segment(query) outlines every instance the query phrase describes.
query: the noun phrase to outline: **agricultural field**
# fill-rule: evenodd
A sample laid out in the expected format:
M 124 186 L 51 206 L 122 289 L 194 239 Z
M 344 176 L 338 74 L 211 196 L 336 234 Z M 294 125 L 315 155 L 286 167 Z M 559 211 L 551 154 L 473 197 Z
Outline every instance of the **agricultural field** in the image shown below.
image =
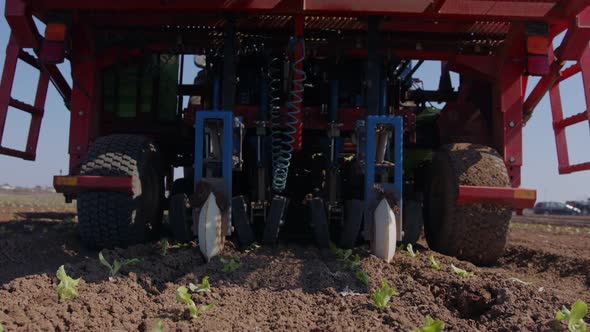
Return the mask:
M 100 252 L 87 250 L 80 245 L 76 231 L 75 205 L 64 205 L 60 195 L 50 193 L 13 195 L 1 193 L 0 201 L 0 322 L 6 332 L 17 331 L 272 331 L 290 330 L 309 331 L 407 331 L 423 326 L 427 316 L 432 317 L 431 323 L 441 320 L 449 331 L 567 331 L 567 324 L 556 320 L 556 313 L 564 306 L 571 307 L 578 299 L 590 304 L 590 220 L 567 224 L 557 219 L 548 220 L 518 217 L 513 220 L 507 250 L 497 266 L 481 267 L 430 251 L 423 239 L 415 248 L 406 248 L 397 253 L 392 263 L 387 264 L 368 254 L 368 248 L 359 248 L 351 252 L 338 249 L 320 250 L 304 243 L 282 244 L 275 248 L 254 246 L 244 251 L 237 250 L 230 244 L 221 256 L 206 264 L 195 243 L 180 245 L 163 241 Z

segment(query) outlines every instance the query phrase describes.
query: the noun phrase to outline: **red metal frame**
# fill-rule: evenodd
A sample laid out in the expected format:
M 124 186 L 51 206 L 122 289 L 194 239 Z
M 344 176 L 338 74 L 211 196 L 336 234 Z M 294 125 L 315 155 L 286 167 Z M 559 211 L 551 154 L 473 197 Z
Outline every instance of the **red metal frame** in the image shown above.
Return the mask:
M 38 56 L 43 38 L 39 34 L 33 21 L 30 10 L 24 1 L 9 0 L 6 4 L 5 16 L 12 30 L 7 46 L 3 72 L 0 84 L 0 154 L 17 157 L 27 160 L 35 160 L 40 131 L 48 88 L 49 81 L 51 81 L 62 96 L 65 103 L 69 106 L 71 90 L 60 72 L 55 65 L 42 63 L 39 59 L 23 50 L 25 48 L 32 48 Z M 31 115 L 25 150 L 21 151 L 2 146 L 2 143 L 9 107 L 22 111 Z M 22 61 L 39 70 L 40 74 L 35 95 L 34 104 L 30 105 L 24 102 L 15 99 L 11 96 L 18 60 Z
M 565 131 L 567 127 L 586 121 L 590 121 L 590 113 L 587 108 L 590 104 L 590 48 L 587 43 L 590 38 L 590 8 L 586 8 L 570 23 L 568 31 L 562 43 L 557 50 L 549 49 L 552 62 L 549 73 L 542 78 L 523 105 L 523 113 L 527 121 L 532 115 L 534 109 L 544 95 L 549 92 L 558 161 L 558 169 L 560 174 L 567 174 L 580 171 L 590 170 L 590 162 L 572 165 L 570 162 L 567 139 Z M 586 110 L 564 119 L 560 88 L 560 83 L 579 73 L 582 74 L 586 105 Z M 566 60 L 573 60 L 578 62 L 562 71 Z M 569 10 L 576 10 L 581 7 L 578 0 L 574 5 L 576 9 L 566 9 Z
M 577 64 L 563 71 L 561 77 L 557 79 L 549 91 L 554 130 L 556 142 L 556 147 L 558 159 L 558 168 L 560 174 L 567 174 L 580 171 L 590 170 L 590 162 L 572 165 L 570 162 L 566 132 L 567 127 L 583 122 L 588 121 L 590 126 L 590 114 L 587 110 L 569 117 L 565 118 L 564 117 L 559 83 L 574 75 L 581 72 L 584 85 L 584 91 L 586 98 L 586 105 L 590 105 L 590 47 L 587 47 Z
M 502 52 L 498 57 L 496 76 L 494 83 L 494 94 L 495 108 L 493 112 L 493 124 L 494 132 L 493 137 L 497 147 L 504 159 L 512 187 L 519 187 L 521 183 L 522 151 L 522 139 L 523 117 L 522 110 L 524 100 L 522 75 L 524 75 L 526 63 L 524 24 L 513 24 L 505 42 Z
M 24 55 L 14 36 L 11 36 L 8 44 L 7 49 L 2 78 L 0 84 L 0 154 L 18 157 L 27 160 L 35 160 L 36 156 L 36 150 L 39 137 L 41 123 L 44 112 L 44 107 L 48 88 L 49 76 L 46 72 L 41 71 L 37 87 L 35 98 L 34 105 L 30 105 L 18 100 L 12 98 L 11 94 L 18 60 L 23 59 Z M 5 147 L 1 145 L 2 140 L 4 133 L 9 106 L 22 111 L 31 115 L 31 120 L 27 136 L 28 136 L 25 150 L 21 151 Z M 36 63 L 30 62 L 36 68 L 40 69 Z
M 118 177 L 110 176 L 54 176 L 53 185 L 57 192 L 67 194 L 76 194 L 85 191 L 91 191 L 95 190 L 104 191 L 112 191 L 133 194 L 133 178 L 130 176 L 122 176 Z
M 564 131 L 565 127 L 586 120 L 590 115 L 586 112 L 564 119 L 559 94 L 559 83 L 580 69 L 583 74 L 587 102 L 590 106 L 590 55 L 587 44 L 590 39 L 590 0 L 504 0 L 499 7 L 492 1 L 440 0 L 393 1 L 389 0 L 245 0 L 201 1 L 186 0 L 165 1 L 156 0 L 100 1 L 56 0 L 6 0 L 6 18 L 13 32 L 9 46 L 0 91 L 0 143 L 8 106 L 17 107 L 33 115 L 26 152 L 0 148 L 0 152 L 33 160 L 48 82 L 52 81 L 69 105 L 71 94 L 70 149 L 70 174 L 76 174 L 90 143 L 97 136 L 98 118 L 97 105 L 100 98 L 96 85 L 100 80 L 100 67 L 113 59 L 102 60 L 92 48 L 94 38 L 91 26 L 162 25 L 168 18 L 186 20 L 188 25 L 194 24 L 192 13 L 244 12 L 259 15 L 268 14 L 293 16 L 294 20 L 288 26 L 289 34 L 301 36 L 311 16 L 361 16 L 371 14 L 395 17 L 381 25 L 380 31 L 417 32 L 420 39 L 433 41 L 428 45 L 408 44 L 408 40 L 388 40 L 380 51 L 404 58 L 448 61 L 451 68 L 467 76 L 491 82 L 494 90 L 494 107 L 491 124 L 494 144 L 504 157 L 513 187 L 519 187 L 522 162 L 522 127 L 546 92 L 550 92 L 560 169 L 561 174 L 590 168 L 590 163 L 570 166 Z M 55 66 L 38 64 L 42 72 L 34 106 L 26 105 L 11 98 L 10 92 L 17 56 L 30 63 L 38 63 L 22 54 L 21 48 L 32 47 L 37 53 L 43 40 L 36 28 L 32 18 L 33 13 L 42 21 L 52 11 L 72 12 L 70 58 L 75 85 L 71 91 Z M 524 36 L 523 21 L 541 20 L 550 24 L 551 38 L 568 28 L 568 33 L 559 49 L 555 50 L 555 60 L 551 64 L 549 74 L 544 76 L 526 101 L 522 99 L 526 91 Z M 475 22 L 500 24 L 484 31 L 482 38 L 497 39 L 506 37 L 498 51 L 463 54 L 457 49 L 436 46 L 439 34 L 444 33 L 460 46 L 462 35 L 470 34 Z M 343 50 L 330 50 L 330 44 L 325 51 L 350 56 L 366 57 L 364 46 Z M 303 126 L 324 126 L 305 111 L 301 113 Z M 126 22 L 125 15 L 86 15 L 90 13 L 114 13 L 140 13 Z M 561 72 L 565 60 L 578 60 L 578 66 Z M 216 20 L 210 16 L 201 18 L 213 26 L 222 25 L 223 18 Z M 301 127 L 297 127 L 296 149 L 300 147 Z M 361 22 L 354 27 L 363 30 L 366 26 Z M 510 22 L 510 32 L 506 33 L 506 22 Z M 327 29 L 318 24 L 317 29 Z M 163 48 L 170 48 L 163 42 Z M 344 122 L 355 120 L 351 117 Z
M 459 205 L 476 204 L 495 204 L 508 206 L 520 210 L 520 209 L 533 208 L 536 201 L 536 190 L 511 188 L 491 187 L 465 186 L 461 185 L 458 192 L 457 203 Z
M 97 105 L 95 101 L 96 90 L 95 85 L 97 81 L 97 62 L 92 45 L 92 35 L 82 22 L 77 22 L 73 25 L 72 42 L 72 47 L 78 51 L 73 54 L 71 59 L 73 75 L 75 82 L 72 92 L 72 110 L 70 114 L 70 134 L 69 143 L 70 165 L 70 174 L 76 174 L 92 139 L 96 137 L 97 129 Z
M 32 2 L 32 10 L 37 11 L 60 10 L 74 10 L 151 12 L 156 11 L 163 12 L 182 11 L 217 12 L 221 11 L 240 12 L 251 12 L 285 14 L 329 14 L 340 15 L 344 14 L 355 15 L 377 14 L 390 15 L 397 14 L 409 17 L 422 16 L 442 18 L 473 20 L 498 18 L 507 20 L 522 19 L 531 19 L 547 17 L 553 20 L 561 19 L 573 16 L 588 3 L 584 0 L 554 0 L 556 1 L 505 0 L 503 6 L 494 7 L 492 1 L 435 0 L 417 0 L 409 1 L 367 0 L 363 1 L 353 0 L 239 0 L 207 1 L 180 0 L 165 2 L 158 0 L 128 0 L 124 2 L 113 0 L 91 1 L 67 0 L 37 0 Z M 23 3 L 23 0 L 8 0 L 7 2 Z M 557 4 L 550 12 L 552 4 Z

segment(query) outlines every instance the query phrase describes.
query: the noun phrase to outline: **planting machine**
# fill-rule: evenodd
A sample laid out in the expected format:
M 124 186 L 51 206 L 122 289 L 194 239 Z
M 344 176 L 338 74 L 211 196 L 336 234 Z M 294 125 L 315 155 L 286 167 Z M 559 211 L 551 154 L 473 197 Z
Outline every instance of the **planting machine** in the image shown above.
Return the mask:
M 586 100 L 590 102 L 590 0 L 363 0 L 144 0 L 140 1 L 6 0 L 5 15 L 11 29 L 0 87 L 0 140 L 5 128 L 7 112 L 20 110 L 32 115 L 25 151 L 0 146 L 0 153 L 34 161 L 49 81 L 57 88 L 70 112 L 69 149 L 69 175 L 54 177 L 55 188 L 69 200 L 77 199 L 79 237 L 90 247 L 126 246 L 166 232 L 181 242 L 195 238 L 208 259 L 222 251 L 225 236 L 232 236 L 241 247 L 256 241 L 273 245 L 281 238 L 308 238 L 325 248 L 331 241 L 345 248 L 367 241 L 376 255 L 390 261 L 398 242 L 415 243 L 423 226 L 427 242 L 435 250 L 481 264 L 493 263 L 502 253 L 512 212 L 534 206 L 536 191 L 521 189 L 522 129 L 545 93 L 550 94 L 560 174 L 590 169 L 590 163 L 572 165 L 569 161 L 565 127 L 590 120 L 588 110 L 565 118 L 561 105 L 559 83 L 581 72 Z M 41 71 L 33 104 L 10 97 L 18 60 Z M 413 75 L 426 60 L 441 62 L 438 89 L 425 91 Z M 56 65 L 69 61 L 73 84 L 69 84 Z M 526 88 L 530 75 L 541 78 L 527 97 Z M 174 179 L 174 168 L 183 168 L 185 177 Z M 554 39 L 561 34 L 564 40 L 554 48 Z M 459 82 L 452 83 L 451 72 L 459 74 Z

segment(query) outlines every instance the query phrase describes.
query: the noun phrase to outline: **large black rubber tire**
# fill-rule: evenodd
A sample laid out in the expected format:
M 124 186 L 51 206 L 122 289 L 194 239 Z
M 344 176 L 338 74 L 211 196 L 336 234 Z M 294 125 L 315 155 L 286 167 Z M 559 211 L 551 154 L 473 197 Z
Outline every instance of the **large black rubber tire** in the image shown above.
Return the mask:
M 160 157 L 157 147 L 152 140 L 143 136 L 121 134 L 100 137 L 90 146 L 81 168 L 81 175 L 114 176 L 133 176 L 133 195 L 123 193 L 100 191 L 79 193 L 77 205 L 79 224 L 79 232 L 82 242 L 87 246 L 93 248 L 123 247 L 132 244 L 144 242 L 151 235 L 157 235 L 161 227 L 162 215 L 162 202 L 164 194 L 163 178 L 160 163 Z
M 503 253 L 512 212 L 510 208 L 489 204 L 476 204 L 460 206 L 456 204 L 459 185 L 502 187 L 509 187 L 510 183 L 505 164 L 499 154 L 492 148 L 480 145 L 465 143 L 456 143 L 440 147 L 433 160 L 430 179 L 425 199 L 424 210 L 425 234 L 429 246 L 436 251 L 470 261 L 476 264 L 485 265 L 494 264 Z

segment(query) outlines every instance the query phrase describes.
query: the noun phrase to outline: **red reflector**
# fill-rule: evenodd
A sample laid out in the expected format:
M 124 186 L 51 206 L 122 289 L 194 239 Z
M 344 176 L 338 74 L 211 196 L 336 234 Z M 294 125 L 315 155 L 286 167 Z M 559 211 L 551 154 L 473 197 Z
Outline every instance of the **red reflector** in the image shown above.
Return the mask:
M 527 51 L 529 54 L 538 55 L 546 55 L 548 54 L 548 50 L 549 42 L 548 38 L 543 36 L 528 36 L 527 41 Z
M 51 41 L 63 41 L 65 40 L 66 32 L 66 28 L 65 24 L 61 23 L 48 23 L 46 27 L 45 34 L 45 39 Z
M 527 71 L 529 75 L 536 76 L 543 76 L 549 73 L 550 67 L 549 62 L 547 56 L 529 56 L 527 60 Z

